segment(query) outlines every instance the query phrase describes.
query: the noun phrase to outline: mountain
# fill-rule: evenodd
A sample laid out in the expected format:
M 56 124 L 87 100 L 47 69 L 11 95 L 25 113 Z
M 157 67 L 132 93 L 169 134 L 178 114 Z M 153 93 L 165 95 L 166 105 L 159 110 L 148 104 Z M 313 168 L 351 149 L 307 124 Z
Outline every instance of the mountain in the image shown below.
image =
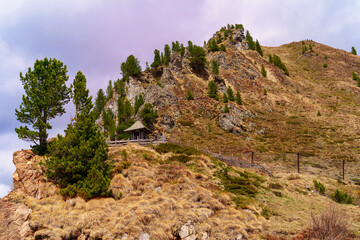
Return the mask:
M 130 120 L 142 119 L 141 113 L 147 104 L 151 104 L 159 116 L 151 127 L 153 138 L 164 134 L 172 143 L 144 147 L 134 144 L 118 147 L 110 147 L 108 163 L 113 166 L 110 187 L 114 196 L 110 198 L 96 198 L 86 201 L 80 198 L 65 199 L 59 195 L 59 187 L 45 177 L 44 157 L 38 156 L 29 150 L 14 152 L 13 159 L 16 169 L 13 176 L 14 186 L 9 195 L 0 200 L 0 239 L 7 239 L 204 239 L 316 239 L 324 228 L 316 228 L 315 223 L 331 219 L 341 239 L 356 239 L 360 233 L 360 179 L 359 152 L 360 89 L 352 74 L 360 74 L 360 57 L 310 40 L 295 42 L 277 47 L 256 47 L 240 25 L 234 27 L 222 28 L 201 48 L 192 44 L 182 49 L 175 41 L 169 59 L 126 80 L 118 80 L 117 85 L 123 84 L 122 91 L 117 87 L 112 90 L 112 95 L 105 104 L 105 110 L 110 110 L 118 123 L 118 99 L 129 100 L 133 107 L 141 94 L 144 102 Z M 235 96 L 239 92 L 242 102 L 230 100 L 229 87 Z M 103 112 L 96 121 L 104 130 L 106 123 Z M 209 86 L 217 87 L 217 95 L 209 97 Z M 343 159 L 345 166 L 345 179 L 341 180 Z M 213 61 L 218 64 L 219 74 L 214 70 Z M 250 160 L 253 156 L 255 166 L 250 167 Z M 296 164 L 299 159 L 300 167 L 298 174 Z M 224 103 L 224 93 L 229 101 Z

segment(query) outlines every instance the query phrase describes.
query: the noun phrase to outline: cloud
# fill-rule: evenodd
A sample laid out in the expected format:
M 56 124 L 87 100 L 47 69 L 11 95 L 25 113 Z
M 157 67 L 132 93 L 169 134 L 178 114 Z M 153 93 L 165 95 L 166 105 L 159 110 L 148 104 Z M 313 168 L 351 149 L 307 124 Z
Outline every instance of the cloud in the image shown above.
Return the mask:
M 11 188 L 10 186 L 6 185 L 0 183 L 0 198 L 4 197 L 10 192 Z

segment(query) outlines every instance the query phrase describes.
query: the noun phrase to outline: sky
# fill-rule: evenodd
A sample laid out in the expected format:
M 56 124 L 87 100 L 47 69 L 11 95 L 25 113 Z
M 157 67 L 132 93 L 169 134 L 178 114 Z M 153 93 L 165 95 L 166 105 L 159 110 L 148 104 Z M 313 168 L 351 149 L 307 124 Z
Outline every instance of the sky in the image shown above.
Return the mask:
M 358 28 L 360 24 L 360 1 L 356 0 L 339 1 L 334 0 L 195 0 L 42 0 L 0 0 L 0 171 L 0 197 L 6 196 L 12 185 L 12 175 L 15 169 L 11 159 L 14 151 L 29 148 L 29 143 L 18 139 L 14 129 L 20 125 L 15 116 L 15 109 L 21 105 L 21 97 L 24 92 L 19 77 L 20 72 L 25 73 L 30 66 L 32 68 L 36 59 L 55 58 L 67 65 L 69 78 L 68 85 L 72 82 L 77 71 L 81 70 L 85 74 L 91 94 L 95 96 L 99 88 L 105 89 L 109 81 L 121 78 L 120 65 L 131 54 L 138 58 L 143 68 L 146 62 L 152 63 L 154 49 L 163 50 L 165 44 L 177 41 L 184 43 L 190 40 L 195 44 L 201 45 L 223 26 L 230 24 L 242 24 L 263 46 L 278 46 L 294 41 L 309 39 L 334 47 L 350 51 L 352 46 L 360 51 L 360 32 Z M 50 132 L 50 137 L 62 134 L 74 113 L 73 107 L 69 104 L 65 115 L 50 121 L 53 128 Z

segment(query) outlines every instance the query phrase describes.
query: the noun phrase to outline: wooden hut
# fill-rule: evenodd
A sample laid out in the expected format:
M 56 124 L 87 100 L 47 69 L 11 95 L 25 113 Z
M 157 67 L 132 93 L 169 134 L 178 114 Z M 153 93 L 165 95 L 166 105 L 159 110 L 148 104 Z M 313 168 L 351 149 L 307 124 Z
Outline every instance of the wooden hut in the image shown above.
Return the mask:
M 129 133 L 131 137 L 130 140 L 146 139 L 147 135 L 152 132 L 146 127 L 138 120 L 132 126 L 125 130 L 124 131 Z

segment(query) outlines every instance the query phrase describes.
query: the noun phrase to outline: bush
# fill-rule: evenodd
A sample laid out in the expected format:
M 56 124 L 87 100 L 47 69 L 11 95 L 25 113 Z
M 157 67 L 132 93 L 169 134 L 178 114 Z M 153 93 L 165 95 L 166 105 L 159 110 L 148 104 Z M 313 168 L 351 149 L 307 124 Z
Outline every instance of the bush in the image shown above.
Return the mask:
M 237 90 L 236 97 L 236 102 L 238 105 L 242 105 L 243 103 L 242 104 L 242 99 L 240 94 Z
M 228 99 L 231 101 L 235 101 L 235 99 L 232 88 L 231 87 L 230 85 L 227 89 Z
M 357 51 L 356 51 L 355 47 L 352 47 L 351 52 L 352 54 L 357 55 Z
M 223 101 L 224 103 L 228 103 L 228 98 L 226 94 L 224 93 L 223 97 Z
M 225 52 L 226 52 L 226 46 L 223 44 L 221 44 L 219 50 Z
M 322 183 L 317 181 L 318 180 L 313 180 L 315 188 L 315 190 L 321 194 L 322 195 L 326 194 L 325 193 L 325 187 Z
M 155 147 L 155 150 L 159 153 L 167 153 L 171 152 L 179 154 L 190 155 L 200 155 L 201 153 L 201 152 L 193 148 L 185 146 L 184 147 L 177 144 L 171 143 L 161 143 Z
M 359 78 L 355 72 L 353 70 L 352 75 L 353 80 L 357 81 Z
M 261 66 L 261 73 L 263 76 L 264 77 L 268 76 L 267 75 L 267 73 L 265 69 L 263 63 Z
M 219 75 L 219 69 L 217 61 L 213 60 L 211 64 L 212 73 L 215 75 Z
M 194 100 L 194 97 L 191 91 L 190 92 L 190 88 L 187 92 L 187 97 L 186 95 L 187 100 Z
M 223 112 L 225 113 L 229 113 L 229 110 L 228 105 L 225 105 Z
M 271 55 L 273 56 L 269 55 L 269 62 L 273 64 L 279 68 L 284 71 L 285 75 L 289 76 L 289 73 L 285 65 L 281 60 L 280 57 L 275 54 Z
M 328 65 L 325 63 L 324 65 L 323 63 L 323 68 L 327 68 Z
M 217 86 L 215 82 L 213 81 L 209 81 L 208 86 L 208 95 L 210 98 L 214 98 L 216 99 L 218 97 L 217 92 Z
M 266 97 L 267 93 L 267 89 L 264 89 L 263 92 L 263 93 Z
M 342 210 L 338 209 L 333 205 L 328 208 L 322 212 L 320 216 L 311 215 L 312 221 L 309 237 L 312 237 L 318 239 L 330 240 L 335 239 L 333 240 L 347 239 L 351 235 L 351 231 L 348 229 L 349 223 L 347 219 Z
M 353 198 L 352 196 L 347 194 L 348 193 L 342 193 L 341 191 L 337 190 L 331 195 L 331 197 L 335 202 L 347 204 L 352 204 L 353 202 Z
M 317 116 L 322 116 L 320 111 L 318 111 L 317 114 Z
M 219 51 L 219 48 L 215 39 L 214 37 L 210 42 L 209 47 L 209 51 L 210 51 L 214 52 Z

